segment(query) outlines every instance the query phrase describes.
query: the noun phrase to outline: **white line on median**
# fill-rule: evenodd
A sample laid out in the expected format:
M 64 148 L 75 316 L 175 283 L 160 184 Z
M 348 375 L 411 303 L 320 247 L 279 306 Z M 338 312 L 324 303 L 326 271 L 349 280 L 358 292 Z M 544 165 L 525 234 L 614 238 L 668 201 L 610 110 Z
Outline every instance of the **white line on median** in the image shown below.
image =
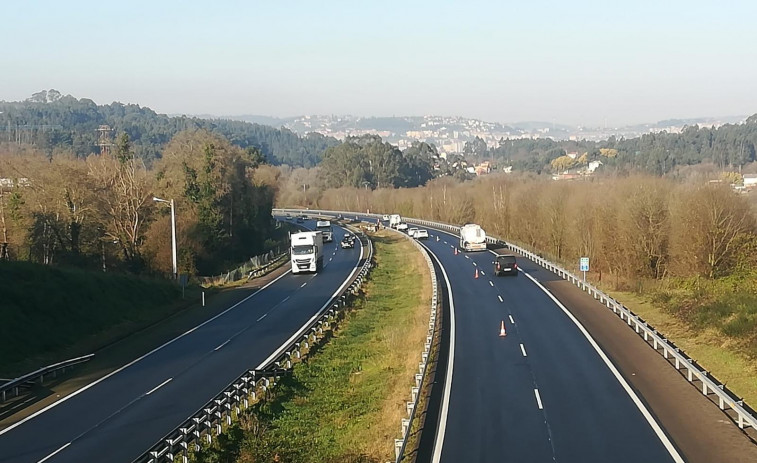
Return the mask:
M 230 342 L 230 339 L 227 340 L 215 348 L 214 351 L 217 351 L 224 347 L 224 346 Z
M 69 446 L 71 445 L 71 441 L 58 449 L 46 457 L 38 461 L 38 463 L 42 463 L 46 461 Z
M 523 357 L 525 357 L 527 356 L 524 345 L 521 343 L 520 342 L 520 347 Z
M 445 379 L 443 397 L 438 426 L 433 448 L 432 459 L 432 463 L 439 463 L 441 456 L 445 435 L 449 405 L 454 366 L 455 340 L 455 319 L 454 300 L 450 282 L 445 269 L 440 260 L 434 253 L 429 250 L 429 254 L 434 257 L 440 268 L 446 283 L 450 307 L 449 332 L 450 337 L 447 369 Z
M 534 389 L 535 395 L 537 401 L 538 407 L 540 410 L 544 408 L 543 407 L 542 403 L 538 389 Z
M 171 381 L 172 381 L 173 378 L 169 378 L 157 386 L 146 393 L 146 395 L 150 395 L 151 394 L 157 390 Z

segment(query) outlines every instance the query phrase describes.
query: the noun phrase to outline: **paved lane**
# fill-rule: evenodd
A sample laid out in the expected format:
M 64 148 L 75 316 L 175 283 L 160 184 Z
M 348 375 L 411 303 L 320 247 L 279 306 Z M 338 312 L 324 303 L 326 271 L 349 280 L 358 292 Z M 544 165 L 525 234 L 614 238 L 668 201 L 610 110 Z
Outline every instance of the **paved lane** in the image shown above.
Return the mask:
M 36 462 L 42 460 L 53 462 L 120 461 L 129 462 L 178 425 L 247 369 L 260 365 L 326 303 L 358 266 L 361 253 L 360 249 L 338 249 L 338 243 L 345 232 L 336 227 L 334 243 L 325 243 L 324 270 L 316 275 L 309 274 L 299 275 L 286 274 L 259 292 L 244 300 L 229 310 L 99 382 L 42 413 L 3 431 L 0 435 L 0 462 Z M 305 225 L 314 229 L 314 221 L 307 221 Z

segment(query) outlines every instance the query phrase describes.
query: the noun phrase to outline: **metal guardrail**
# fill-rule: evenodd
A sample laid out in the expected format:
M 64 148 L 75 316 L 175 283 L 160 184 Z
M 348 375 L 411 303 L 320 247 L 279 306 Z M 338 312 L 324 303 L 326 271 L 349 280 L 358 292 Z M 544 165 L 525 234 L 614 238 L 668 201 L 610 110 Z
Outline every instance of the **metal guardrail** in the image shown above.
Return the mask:
M 41 384 L 44 380 L 44 376 L 52 374 L 55 378 L 58 372 L 75 365 L 89 361 L 94 355 L 93 353 L 83 356 L 67 360 L 54 364 L 43 367 L 35 371 L 9 381 L 4 384 L 0 385 L 0 403 L 5 402 L 9 391 L 13 397 L 18 396 L 21 388 L 29 387 L 30 383 L 35 383 L 38 379 Z
M 423 256 L 429 268 L 432 287 L 432 296 L 428 329 L 423 351 L 421 354 L 421 362 L 419 362 L 419 371 L 415 376 L 415 386 L 411 388 L 411 400 L 406 403 L 408 417 L 401 420 L 401 438 L 394 441 L 395 447 L 395 459 L 396 463 L 400 463 L 403 459 L 415 417 L 422 391 L 428 380 L 427 376 L 428 364 L 432 360 L 430 357 L 432 346 L 438 336 L 438 332 L 436 324 L 438 303 L 438 284 L 435 270 L 427 250 L 414 239 L 401 232 L 396 232 L 410 240 Z
M 701 393 L 711 399 L 742 431 L 751 428 L 757 430 L 757 413 L 722 382 L 716 378 L 694 360 L 645 321 L 619 302 L 594 286 L 584 281 L 576 275 L 560 266 L 553 263 L 530 251 L 501 239 L 487 236 L 487 243 L 501 245 L 526 257 L 532 261 L 575 285 L 589 294 L 612 311 L 651 346 L 662 355 L 668 362 L 691 383 L 697 381 L 701 382 Z M 456 233 L 459 233 L 460 227 L 442 223 L 405 217 L 406 222 Z M 353 215 L 356 212 L 344 211 L 316 211 L 310 210 L 309 213 L 321 213 Z M 382 217 L 377 214 L 359 214 L 375 218 Z
M 333 300 L 329 308 L 323 310 L 319 317 L 303 330 L 301 336 L 286 347 L 281 355 L 259 370 L 252 369 L 247 371 L 230 384 L 195 413 L 134 461 L 134 463 L 151 463 L 180 461 L 187 463 L 190 449 L 198 451 L 203 440 L 209 444 L 223 431 L 224 426 L 230 426 L 233 418 L 249 407 L 263 394 L 291 369 L 293 361 L 297 360 L 315 344 L 331 332 L 344 315 L 344 310 L 358 293 L 372 267 L 373 247 L 371 240 L 362 235 L 361 240 L 369 249 L 364 262 L 353 281 Z

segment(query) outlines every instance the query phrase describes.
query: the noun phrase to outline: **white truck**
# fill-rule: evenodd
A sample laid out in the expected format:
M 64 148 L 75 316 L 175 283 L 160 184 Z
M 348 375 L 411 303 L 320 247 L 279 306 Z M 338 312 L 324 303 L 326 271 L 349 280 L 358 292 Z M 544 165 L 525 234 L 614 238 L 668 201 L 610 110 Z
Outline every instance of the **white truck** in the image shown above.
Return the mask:
M 460 248 L 466 251 L 484 251 L 487 249 L 486 242 L 486 235 L 483 229 L 478 224 L 467 224 L 460 228 Z
M 333 231 L 331 226 L 331 222 L 327 220 L 318 220 L 316 223 L 316 230 L 323 232 L 323 242 L 333 242 Z
M 392 228 L 396 228 L 402 221 L 401 216 L 397 214 L 393 214 L 389 216 L 389 226 Z
M 304 232 L 294 233 L 290 235 L 291 245 L 291 262 L 293 274 L 305 272 L 319 272 L 323 266 L 323 234 L 319 231 Z

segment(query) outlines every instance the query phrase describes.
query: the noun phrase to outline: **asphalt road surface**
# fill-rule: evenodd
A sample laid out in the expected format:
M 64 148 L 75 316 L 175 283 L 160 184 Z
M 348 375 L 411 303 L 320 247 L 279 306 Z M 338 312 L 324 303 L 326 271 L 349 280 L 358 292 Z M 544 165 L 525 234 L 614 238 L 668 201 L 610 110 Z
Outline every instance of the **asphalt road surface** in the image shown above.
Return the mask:
M 270 356 L 326 304 L 358 267 L 361 254 L 359 245 L 354 249 L 337 249 L 345 230 L 334 226 L 334 243 L 325 243 L 324 270 L 317 274 L 285 274 L 258 292 L 216 317 L 77 393 L 71 395 L 47 409 L 0 432 L 0 462 L 90 462 L 95 461 L 130 462 L 185 420 L 246 370 L 264 366 Z M 312 229 L 316 224 L 311 220 L 302 224 Z
M 602 351 L 550 294 L 526 275 L 536 270 L 535 264 L 520 258 L 518 277 L 494 277 L 492 252 L 453 253 L 459 241 L 456 236 L 429 229 L 430 238 L 423 242 L 438 259 L 448 278 L 452 294 L 452 337 L 450 341 L 452 372 L 435 431 L 432 461 L 437 462 L 596 462 L 683 462 L 680 454 L 648 409 Z M 376 219 L 360 215 L 361 219 L 375 224 Z M 503 323 L 506 336 L 500 336 Z

